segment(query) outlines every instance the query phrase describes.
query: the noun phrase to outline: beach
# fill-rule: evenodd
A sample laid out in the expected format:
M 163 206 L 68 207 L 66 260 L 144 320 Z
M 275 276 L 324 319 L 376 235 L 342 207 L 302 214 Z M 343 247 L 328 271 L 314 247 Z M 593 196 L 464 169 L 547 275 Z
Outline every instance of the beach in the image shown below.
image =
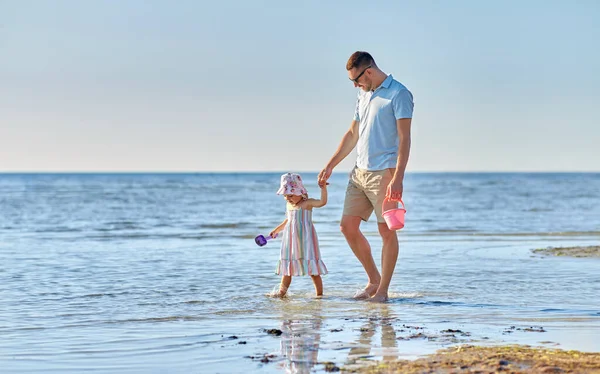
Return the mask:
M 415 360 L 389 361 L 354 369 L 350 368 L 344 368 L 344 372 L 367 373 L 388 373 L 392 372 L 405 373 L 426 373 L 430 372 L 457 373 L 496 373 L 500 372 L 521 373 L 600 373 L 600 353 L 586 353 L 578 351 L 569 351 L 516 345 L 488 347 L 479 347 L 468 345 L 464 345 L 442 350 L 434 354 Z
M 310 279 L 295 276 L 286 299 L 268 297 L 280 280 L 274 273 L 280 243 L 275 240 L 260 248 L 254 242 L 255 235 L 268 233 L 284 218 L 285 204 L 277 191 L 280 173 L 181 174 L 0 174 L 1 209 L 0 214 L 0 294 L 5 305 L 0 311 L 0 365 L 10 373 L 54 373 L 90 371 L 101 373 L 193 372 L 214 373 L 295 373 L 374 370 L 368 367 L 406 360 L 431 360 L 439 350 L 470 352 L 497 347 L 526 347 L 587 353 L 600 353 L 600 278 L 597 248 L 600 244 L 600 173 L 410 173 L 405 180 L 406 227 L 399 231 L 400 251 L 388 304 L 372 304 L 351 298 L 367 279 L 338 229 L 348 174 L 336 172 L 331 179 L 329 204 L 313 213 L 323 257 L 330 273 L 323 277 L 325 296 L 316 299 Z M 381 243 L 373 219 L 362 225 L 379 264 Z M 302 173 L 310 196 L 318 193 L 315 173 Z

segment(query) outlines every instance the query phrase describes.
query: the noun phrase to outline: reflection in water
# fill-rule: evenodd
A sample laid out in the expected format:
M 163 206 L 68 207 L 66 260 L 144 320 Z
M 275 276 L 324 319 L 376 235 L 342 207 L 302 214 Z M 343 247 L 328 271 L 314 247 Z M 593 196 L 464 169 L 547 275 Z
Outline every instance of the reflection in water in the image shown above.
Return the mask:
M 398 358 L 398 354 L 396 333 L 393 327 L 393 323 L 396 319 L 390 312 L 389 306 L 385 304 L 373 305 L 372 316 L 367 317 L 365 324 L 360 329 L 360 334 L 354 347 L 349 351 L 348 358 L 349 361 L 355 361 L 356 359 L 374 356 L 381 356 L 384 361 L 394 360 Z M 380 346 L 373 341 L 373 338 L 376 334 L 379 327 L 380 329 Z M 371 349 L 374 347 L 379 351 L 372 354 Z
M 299 374 L 310 373 L 312 368 L 318 363 L 318 352 L 320 343 L 321 335 L 322 320 L 320 302 L 315 309 L 313 304 L 311 308 L 311 315 L 303 319 L 296 318 L 292 319 L 283 318 L 281 325 L 281 356 L 285 358 L 282 364 L 286 373 L 297 373 Z

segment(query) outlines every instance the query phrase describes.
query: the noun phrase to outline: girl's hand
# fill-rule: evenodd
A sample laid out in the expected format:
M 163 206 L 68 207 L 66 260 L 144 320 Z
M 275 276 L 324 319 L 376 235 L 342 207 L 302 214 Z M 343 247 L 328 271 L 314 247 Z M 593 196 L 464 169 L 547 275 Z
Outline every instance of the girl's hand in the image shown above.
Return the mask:
M 318 183 L 319 187 L 321 187 L 326 184 L 327 181 L 331 175 L 334 168 L 326 167 L 319 173 L 318 178 Z
M 275 238 L 277 236 L 278 232 L 279 231 L 273 230 L 269 235 L 273 238 Z

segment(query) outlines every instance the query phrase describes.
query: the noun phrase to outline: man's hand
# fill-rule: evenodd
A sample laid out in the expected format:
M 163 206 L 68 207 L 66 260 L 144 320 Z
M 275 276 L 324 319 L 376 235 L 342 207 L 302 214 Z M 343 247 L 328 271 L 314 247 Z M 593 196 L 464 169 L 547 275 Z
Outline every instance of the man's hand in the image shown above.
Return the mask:
M 387 188 L 385 198 L 391 201 L 401 201 L 403 193 L 403 181 L 404 180 L 400 179 L 393 178 L 390 182 Z
M 327 184 L 327 181 L 331 175 L 333 170 L 331 167 L 326 167 L 319 173 L 318 178 L 318 184 L 321 188 Z

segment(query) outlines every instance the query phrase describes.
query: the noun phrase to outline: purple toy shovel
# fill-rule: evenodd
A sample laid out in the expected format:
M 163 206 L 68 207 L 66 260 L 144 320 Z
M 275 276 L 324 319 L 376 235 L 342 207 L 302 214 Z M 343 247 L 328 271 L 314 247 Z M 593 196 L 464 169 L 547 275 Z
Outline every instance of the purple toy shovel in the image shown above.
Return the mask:
M 270 235 L 265 236 L 261 235 L 259 235 L 255 238 L 255 242 L 257 245 L 262 247 L 262 246 L 266 245 L 268 240 L 273 239 L 277 236 L 273 237 Z

